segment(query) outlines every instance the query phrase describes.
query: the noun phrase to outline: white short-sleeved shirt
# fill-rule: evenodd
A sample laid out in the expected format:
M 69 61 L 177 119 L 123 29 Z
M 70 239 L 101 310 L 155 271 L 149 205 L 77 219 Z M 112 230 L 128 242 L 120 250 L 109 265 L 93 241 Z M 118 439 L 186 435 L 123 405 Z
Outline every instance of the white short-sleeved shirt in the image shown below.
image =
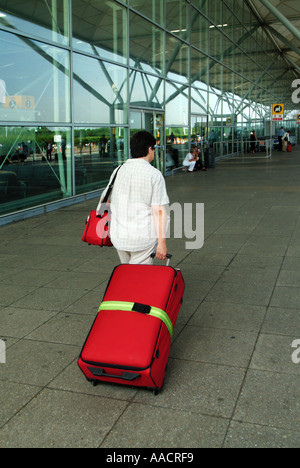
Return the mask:
M 183 166 L 189 166 L 193 161 L 194 163 L 193 159 L 193 155 L 190 153 L 188 153 L 185 158 L 183 162 Z
M 121 168 L 118 173 L 111 196 L 111 219 L 110 234 L 113 245 L 116 249 L 131 252 L 136 252 L 148 249 L 154 244 L 157 239 L 154 222 L 154 218 L 152 210 L 153 206 L 165 205 L 169 204 L 165 181 L 160 171 L 156 169 L 144 159 L 129 159 Z M 112 180 L 116 171 L 113 172 L 111 179 Z M 101 199 L 105 196 L 106 189 Z

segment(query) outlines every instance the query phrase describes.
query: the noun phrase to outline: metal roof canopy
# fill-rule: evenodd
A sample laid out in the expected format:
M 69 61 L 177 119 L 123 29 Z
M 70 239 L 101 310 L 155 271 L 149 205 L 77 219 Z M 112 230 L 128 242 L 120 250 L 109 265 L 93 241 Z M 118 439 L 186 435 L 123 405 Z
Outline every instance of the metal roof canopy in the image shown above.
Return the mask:
M 293 91 L 292 84 L 293 80 L 300 79 L 300 4 L 299 0 L 246 0 L 246 2 L 257 17 L 262 27 L 274 43 L 274 50 L 277 49 L 280 55 L 287 65 L 287 76 L 291 78 L 289 85 L 286 79 L 278 89 L 282 89 L 281 97 L 282 95 L 288 108 L 291 109 L 298 107 L 291 101 L 291 96 Z M 286 90 L 283 89 L 286 85 Z

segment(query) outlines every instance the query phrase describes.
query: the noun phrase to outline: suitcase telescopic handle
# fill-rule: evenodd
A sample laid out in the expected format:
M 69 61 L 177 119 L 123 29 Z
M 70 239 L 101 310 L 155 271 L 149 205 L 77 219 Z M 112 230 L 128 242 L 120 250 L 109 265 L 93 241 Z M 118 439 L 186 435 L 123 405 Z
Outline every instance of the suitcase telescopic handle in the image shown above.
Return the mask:
M 170 263 L 172 256 L 171 254 L 167 254 L 166 256 L 167 262 L 167 266 L 171 265 L 170 264 Z M 156 257 L 156 253 L 154 251 L 150 256 L 151 258 L 155 258 Z

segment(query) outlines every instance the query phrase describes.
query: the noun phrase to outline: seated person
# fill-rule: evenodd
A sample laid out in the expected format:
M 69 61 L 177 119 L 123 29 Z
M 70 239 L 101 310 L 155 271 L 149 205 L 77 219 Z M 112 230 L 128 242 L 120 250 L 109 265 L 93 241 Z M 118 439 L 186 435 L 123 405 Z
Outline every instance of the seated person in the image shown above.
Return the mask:
M 187 154 L 183 162 L 183 165 L 186 169 L 187 167 L 188 172 L 193 172 L 197 163 L 198 157 L 196 153 L 197 149 L 197 147 L 192 147 L 190 151 L 191 152 Z

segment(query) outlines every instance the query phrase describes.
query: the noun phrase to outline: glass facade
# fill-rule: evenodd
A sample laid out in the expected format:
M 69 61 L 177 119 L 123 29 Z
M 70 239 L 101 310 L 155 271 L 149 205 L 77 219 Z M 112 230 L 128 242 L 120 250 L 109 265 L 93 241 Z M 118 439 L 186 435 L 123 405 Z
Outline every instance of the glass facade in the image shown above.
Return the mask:
M 252 129 L 262 138 L 278 131 L 270 121 L 270 109 L 273 102 L 286 102 L 282 90 L 290 87 L 294 77 L 286 71 L 286 64 L 244 0 L 108 0 L 104 2 L 97 0 L 18 0 L 0 0 L 0 216 L 97 190 L 105 186 L 113 168 L 130 157 L 129 138 L 136 130 L 145 129 L 153 133 L 157 140 L 155 166 L 165 174 L 180 166 L 191 144 L 195 142 L 205 147 L 212 140 L 216 145 L 216 157 L 233 151 L 240 141 L 247 140 Z

